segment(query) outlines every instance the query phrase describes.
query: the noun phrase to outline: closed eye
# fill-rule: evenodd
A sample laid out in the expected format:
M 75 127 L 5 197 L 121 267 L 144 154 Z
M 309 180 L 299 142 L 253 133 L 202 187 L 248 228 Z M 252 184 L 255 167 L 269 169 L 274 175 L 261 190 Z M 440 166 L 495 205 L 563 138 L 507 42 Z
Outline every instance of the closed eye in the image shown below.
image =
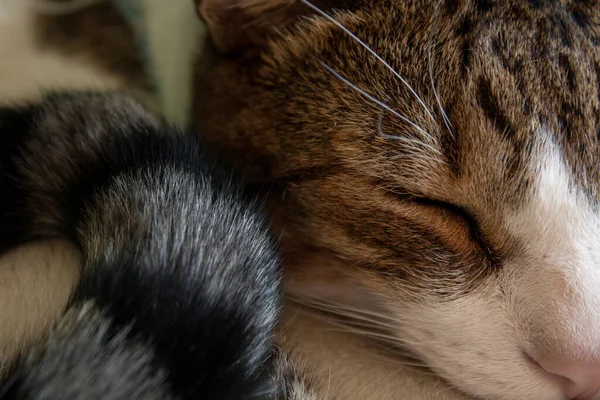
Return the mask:
M 477 244 L 491 260 L 496 261 L 496 256 L 492 247 L 486 239 L 475 216 L 471 213 L 463 208 L 447 202 L 423 197 L 406 194 L 399 194 L 395 192 L 389 192 L 396 198 L 406 202 L 430 209 L 434 209 L 438 210 L 445 215 L 449 215 L 456 219 L 466 226 L 471 240 Z

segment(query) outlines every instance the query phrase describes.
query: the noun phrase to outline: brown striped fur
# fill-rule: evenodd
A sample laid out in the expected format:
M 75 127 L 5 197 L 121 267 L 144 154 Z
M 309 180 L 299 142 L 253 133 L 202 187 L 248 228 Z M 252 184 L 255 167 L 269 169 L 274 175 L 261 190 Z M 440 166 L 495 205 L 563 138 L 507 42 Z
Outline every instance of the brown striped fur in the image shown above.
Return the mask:
M 572 243 L 594 243 L 600 196 L 599 154 L 600 110 L 600 5 L 597 1 L 541 0 L 370 0 L 313 2 L 364 42 L 410 84 L 411 88 L 339 26 L 296 0 L 231 0 L 226 2 L 196 1 L 213 37 L 213 49 L 199 61 L 197 77 L 196 121 L 208 138 L 245 169 L 256 186 L 268 190 L 276 227 L 282 232 L 287 255 L 287 287 L 291 296 L 303 302 L 315 297 L 332 309 L 384 315 L 399 327 L 392 329 L 397 341 L 414 352 L 440 376 L 472 395 L 496 399 L 563 399 L 556 384 L 528 366 L 516 349 L 538 360 L 551 353 L 578 354 L 580 338 L 565 333 L 573 323 L 599 340 L 597 321 L 574 322 L 566 311 L 547 311 L 551 304 L 565 304 L 565 309 L 581 310 L 573 303 L 594 305 L 599 293 L 579 282 L 563 284 L 584 294 L 572 303 L 556 282 L 576 282 L 587 273 L 594 275 L 595 246 L 583 257 Z M 561 217 L 576 197 L 574 213 L 589 217 Z M 468 317 L 458 316 L 461 306 Z

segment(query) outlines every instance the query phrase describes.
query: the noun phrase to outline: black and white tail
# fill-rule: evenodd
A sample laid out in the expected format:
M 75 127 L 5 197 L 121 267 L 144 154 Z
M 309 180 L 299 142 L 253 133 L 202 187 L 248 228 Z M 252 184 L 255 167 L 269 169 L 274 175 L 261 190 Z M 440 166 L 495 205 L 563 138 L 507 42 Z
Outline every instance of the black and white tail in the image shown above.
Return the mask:
M 280 305 L 280 276 L 278 255 L 265 218 L 253 201 L 247 199 L 232 176 L 217 167 L 195 137 L 172 133 L 132 100 L 119 94 L 51 95 L 40 104 L 0 109 L 0 252 L 31 240 L 61 236 L 70 238 L 82 249 L 82 275 L 66 311 L 54 330 L 17 362 L 0 384 L 0 399 L 82 399 L 274 399 L 270 370 L 271 338 Z

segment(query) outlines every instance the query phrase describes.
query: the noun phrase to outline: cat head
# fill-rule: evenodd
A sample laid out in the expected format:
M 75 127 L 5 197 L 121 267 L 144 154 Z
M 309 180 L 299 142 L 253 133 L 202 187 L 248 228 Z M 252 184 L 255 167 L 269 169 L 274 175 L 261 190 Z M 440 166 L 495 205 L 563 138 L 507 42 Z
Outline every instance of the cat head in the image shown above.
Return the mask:
M 385 328 L 440 376 L 467 393 L 484 398 L 550 400 L 590 398 L 600 389 L 600 98 L 600 3 L 590 1 L 426 1 L 372 0 L 368 1 L 202 0 L 197 6 L 211 33 L 213 55 L 202 58 L 198 70 L 197 118 L 206 136 L 245 168 L 251 181 L 269 186 L 275 215 L 284 230 L 283 241 L 288 260 L 289 295 L 303 299 L 320 298 L 342 309 L 384 314 Z

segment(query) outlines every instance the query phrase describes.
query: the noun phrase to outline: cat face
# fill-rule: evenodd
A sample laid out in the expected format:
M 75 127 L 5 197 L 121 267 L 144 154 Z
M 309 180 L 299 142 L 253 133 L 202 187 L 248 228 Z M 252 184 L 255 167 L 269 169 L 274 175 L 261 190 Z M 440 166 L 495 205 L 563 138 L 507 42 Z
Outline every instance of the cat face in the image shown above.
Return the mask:
M 282 231 L 288 261 L 288 293 L 297 298 L 335 304 L 332 308 L 384 316 L 378 324 L 443 378 L 469 394 L 488 399 L 589 399 L 600 389 L 600 177 L 599 173 L 600 3 L 589 1 L 349 1 L 313 3 L 258 0 L 220 2 L 205 0 L 198 5 L 216 44 L 214 55 L 199 68 L 198 118 L 207 136 L 246 168 L 254 182 L 270 184 L 274 214 Z

